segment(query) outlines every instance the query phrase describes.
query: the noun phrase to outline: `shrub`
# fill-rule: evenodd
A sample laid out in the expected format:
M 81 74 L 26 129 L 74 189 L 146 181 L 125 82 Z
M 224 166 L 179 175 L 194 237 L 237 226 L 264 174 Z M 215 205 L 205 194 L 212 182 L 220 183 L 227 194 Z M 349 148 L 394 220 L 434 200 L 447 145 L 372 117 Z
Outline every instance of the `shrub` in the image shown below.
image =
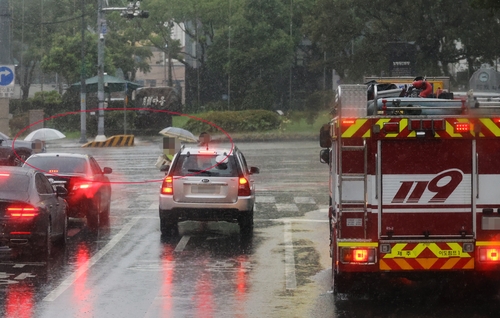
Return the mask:
M 278 129 L 280 125 L 281 120 L 278 114 L 274 112 L 265 110 L 244 110 L 242 111 L 215 111 L 201 114 L 197 116 L 200 120 L 192 118 L 188 120 L 184 127 L 184 128 L 193 132 L 194 133 L 199 133 L 203 131 L 212 132 L 217 132 L 220 128 L 228 132 L 241 132 L 264 131 Z

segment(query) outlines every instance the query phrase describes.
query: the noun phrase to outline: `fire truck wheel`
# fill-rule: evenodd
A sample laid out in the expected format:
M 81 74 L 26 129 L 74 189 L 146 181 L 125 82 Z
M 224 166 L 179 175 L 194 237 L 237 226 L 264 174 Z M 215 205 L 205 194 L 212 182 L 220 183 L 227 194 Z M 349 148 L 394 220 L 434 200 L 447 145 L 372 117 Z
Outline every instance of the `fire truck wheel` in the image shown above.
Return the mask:
M 332 274 L 332 290 L 334 295 L 338 295 L 340 293 L 345 293 L 349 291 L 348 284 L 348 279 L 345 275 L 341 275 L 339 274 L 334 270 Z

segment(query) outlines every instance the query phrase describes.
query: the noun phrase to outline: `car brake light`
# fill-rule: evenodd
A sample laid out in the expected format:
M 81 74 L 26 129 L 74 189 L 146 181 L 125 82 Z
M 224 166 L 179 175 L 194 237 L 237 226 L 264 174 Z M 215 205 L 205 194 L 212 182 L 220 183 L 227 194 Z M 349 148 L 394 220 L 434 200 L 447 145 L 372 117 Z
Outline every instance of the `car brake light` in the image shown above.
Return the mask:
M 250 196 L 251 194 L 250 186 L 248 181 L 245 177 L 241 177 L 239 178 L 238 189 L 238 196 Z
M 76 191 L 80 189 L 88 189 L 92 187 L 92 183 L 75 183 L 72 188 L 72 191 Z
M 11 175 L 8 173 L 0 173 L 0 177 L 8 177 Z
M 172 195 L 173 195 L 173 178 L 170 176 L 168 176 L 164 178 L 161 189 L 161 194 Z
M 31 218 L 37 215 L 38 215 L 38 209 L 35 207 L 28 205 L 12 205 L 7 208 L 7 212 L 11 217 L 20 218 Z
M 500 247 L 494 248 L 488 247 L 490 248 L 481 248 L 479 251 L 479 260 L 482 262 L 500 262 Z

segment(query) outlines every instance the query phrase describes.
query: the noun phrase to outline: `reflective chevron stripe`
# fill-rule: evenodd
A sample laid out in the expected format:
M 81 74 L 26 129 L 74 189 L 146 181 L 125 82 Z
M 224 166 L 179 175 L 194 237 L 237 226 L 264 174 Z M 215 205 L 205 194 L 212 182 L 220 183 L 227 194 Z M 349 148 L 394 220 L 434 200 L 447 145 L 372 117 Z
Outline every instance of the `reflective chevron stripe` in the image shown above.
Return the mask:
M 474 269 L 474 259 L 470 253 L 463 252 L 462 248 L 462 244 L 454 242 L 441 243 L 432 243 L 401 243 L 391 244 L 391 252 L 381 255 L 380 266 L 380 270 L 439 270 L 462 269 Z

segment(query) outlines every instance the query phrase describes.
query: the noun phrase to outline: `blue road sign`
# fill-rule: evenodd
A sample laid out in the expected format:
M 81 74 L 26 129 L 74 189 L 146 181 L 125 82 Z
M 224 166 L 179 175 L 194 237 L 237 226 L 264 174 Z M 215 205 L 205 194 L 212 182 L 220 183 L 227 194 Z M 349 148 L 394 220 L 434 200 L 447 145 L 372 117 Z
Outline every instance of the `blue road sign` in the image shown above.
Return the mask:
M 13 84 L 14 78 L 14 73 L 13 68 L 12 68 L 8 66 L 0 66 L 0 86 L 8 86 Z

